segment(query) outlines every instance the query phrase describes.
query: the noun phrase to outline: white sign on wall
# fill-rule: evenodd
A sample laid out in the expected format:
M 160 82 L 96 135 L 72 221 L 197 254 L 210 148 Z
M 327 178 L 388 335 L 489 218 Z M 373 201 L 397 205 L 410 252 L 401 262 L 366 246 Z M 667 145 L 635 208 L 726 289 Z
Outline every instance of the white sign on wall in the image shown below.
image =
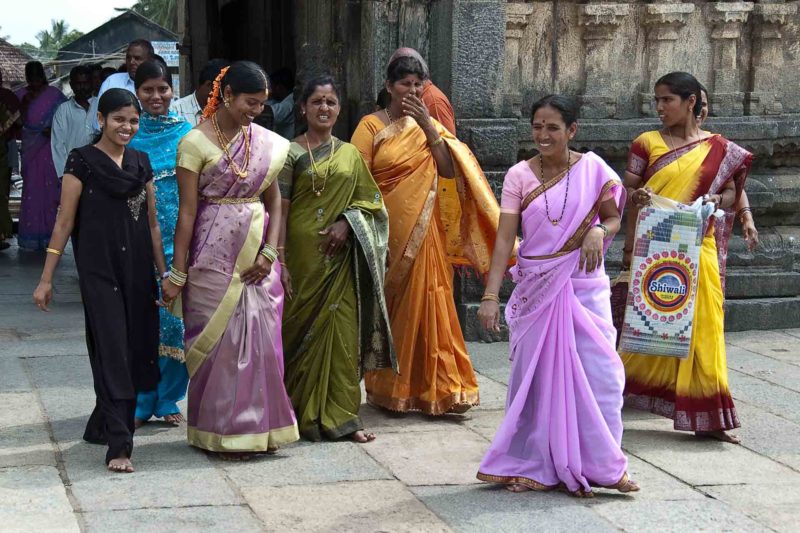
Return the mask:
M 166 62 L 168 67 L 179 67 L 179 52 L 177 46 L 178 42 L 168 41 L 152 41 L 155 53 L 163 57 Z

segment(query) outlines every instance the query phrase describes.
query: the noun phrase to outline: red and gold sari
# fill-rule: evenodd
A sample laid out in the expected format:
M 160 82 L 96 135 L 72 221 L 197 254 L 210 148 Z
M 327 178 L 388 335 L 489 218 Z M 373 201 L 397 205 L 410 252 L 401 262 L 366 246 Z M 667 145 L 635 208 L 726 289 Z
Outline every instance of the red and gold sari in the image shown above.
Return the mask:
M 728 209 L 725 217 L 718 219 L 708 230 L 702 244 L 695 308 L 695 317 L 689 356 L 685 359 L 621 353 L 626 371 L 626 404 L 673 419 L 675 429 L 690 431 L 712 431 L 733 429 L 740 425 L 728 387 L 724 332 L 723 297 L 725 266 L 734 213 Z M 643 134 L 634 141 L 630 152 L 627 171 L 643 178 L 643 182 L 656 193 L 688 205 L 702 195 L 719 193 L 730 180 L 734 180 L 737 200 L 743 188 L 752 160 L 752 154 L 717 134 L 671 151 L 658 130 Z
M 375 115 L 363 117 L 351 140 L 363 155 L 383 196 L 389 215 L 389 263 L 385 281 L 386 298 L 398 362 L 399 374 L 390 369 L 367 372 L 366 387 L 369 403 L 395 411 L 419 410 L 429 414 L 442 414 L 458 406 L 468 407 L 479 403 L 478 386 L 459 323 L 453 296 L 453 265 L 471 266 L 482 273 L 488 272 L 499 218 L 499 206 L 472 152 L 437 122 L 433 121 L 450 150 L 457 172 L 455 179 L 439 178 L 435 161 L 422 130 L 411 118 L 405 117 L 387 126 Z

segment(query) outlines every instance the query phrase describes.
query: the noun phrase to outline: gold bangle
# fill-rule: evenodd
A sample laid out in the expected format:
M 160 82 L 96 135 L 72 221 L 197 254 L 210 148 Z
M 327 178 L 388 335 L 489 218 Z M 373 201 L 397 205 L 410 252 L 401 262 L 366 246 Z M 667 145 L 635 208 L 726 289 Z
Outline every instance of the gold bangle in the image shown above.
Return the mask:
M 62 256 L 63 254 L 63 252 L 53 248 L 48 248 L 50 247 L 46 248 L 46 253 L 54 254 L 54 255 L 58 256 Z
M 481 302 L 486 301 L 494 301 L 498 303 L 500 303 L 500 299 L 499 299 L 498 295 L 497 295 L 493 293 L 486 293 L 481 297 Z
M 443 139 L 440 135 L 437 139 L 429 143 L 429 146 L 432 148 L 437 146 L 443 143 Z

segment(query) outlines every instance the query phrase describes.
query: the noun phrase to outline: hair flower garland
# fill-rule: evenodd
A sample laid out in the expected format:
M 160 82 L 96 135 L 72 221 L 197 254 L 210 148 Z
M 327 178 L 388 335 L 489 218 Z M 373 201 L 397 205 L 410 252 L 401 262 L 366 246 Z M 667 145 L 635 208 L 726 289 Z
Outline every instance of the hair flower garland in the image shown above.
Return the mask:
M 222 80 L 226 74 L 230 66 L 225 66 L 216 77 L 213 83 L 211 92 L 206 105 L 203 110 L 202 115 L 202 120 L 205 120 L 215 113 L 220 104 L 222 95 Z

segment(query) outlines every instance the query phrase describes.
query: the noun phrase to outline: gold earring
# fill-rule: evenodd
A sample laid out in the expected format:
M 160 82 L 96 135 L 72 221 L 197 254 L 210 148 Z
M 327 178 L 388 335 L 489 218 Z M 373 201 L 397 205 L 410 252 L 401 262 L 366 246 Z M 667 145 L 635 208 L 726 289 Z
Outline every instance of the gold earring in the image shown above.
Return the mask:
M 230 108 L 230 101 L 229 99 L 225 99 L 224 102 L 224 104 L 226 108 Z

